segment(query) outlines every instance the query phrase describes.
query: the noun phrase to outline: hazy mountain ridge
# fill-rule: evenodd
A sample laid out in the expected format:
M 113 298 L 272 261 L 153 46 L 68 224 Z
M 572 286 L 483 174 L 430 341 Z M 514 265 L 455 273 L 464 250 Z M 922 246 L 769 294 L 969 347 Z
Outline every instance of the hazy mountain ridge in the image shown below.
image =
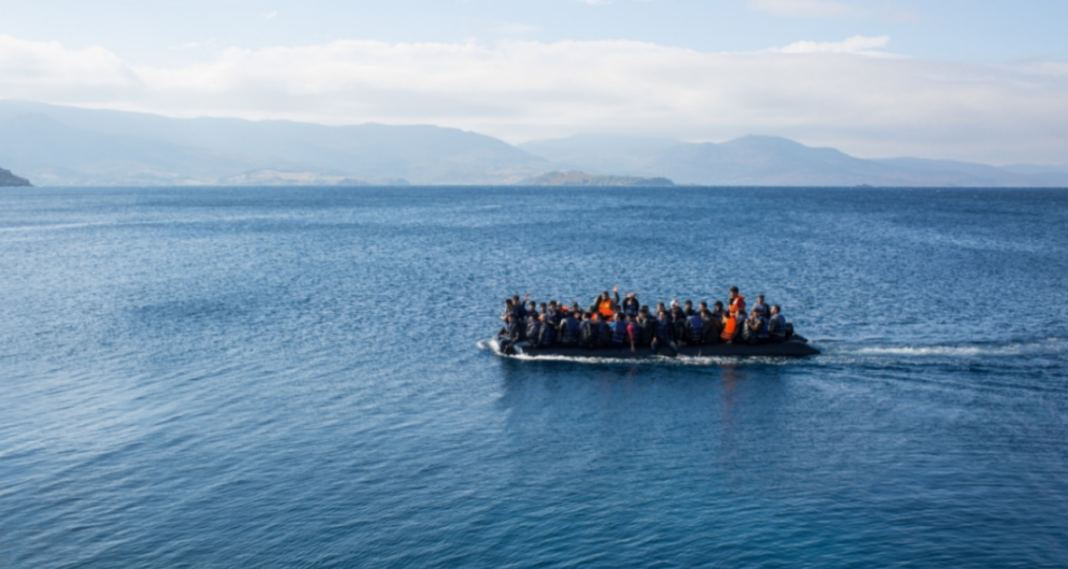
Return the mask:
M 787 139 L 769 136 L 748 136 L 722 143 L 690 143 L 664 138 L 605 135 L 584 135 L 512 145 L 487 135 L 436 126 L 392 126 L 376 124 L 331 126 L 285 121 L 252 121 L 229 118 L 177 119 L 148 114 L 106 110 L 94 110 L 17 101 L 0 101 L 0 163 L 41 185 L 282 185 L 513 184 L 542 179 L 541 183 L 561 184 L 569 171 L 585 173 L 568 184 L 593 184 L 597 177 L 611 177 L 614 185 L 651 177 L 681 184 L 736 186 L 778 185 L 785 186 L 917 186 L 1068 187 L 1068 166 L 1017 165 L 998 167 L 957 161 L 908 158 L 860 159 L 831 148 L 809 147 Z
M 1020 165 L 1006 168 L 956 161 L 911 158 L 863 159 L 850 156 L 836 149 L 809 147 L 784 138 L 752 135 L 721 143 L 687 143 L 678 141 L 672 146 L 667 139 L 641 139 L 620 137 L 626 142 L 614 147 L 609 137 L 582 135 L 564 139 L 537 141 L 518 145 L 531 152 L 590 172 L 643 176 L 667 176 L 677 183 L 728 186 L 766 185 L 775 186 L 852 186 L 865 184 L 877 186 L 962 186 L 1027 187 L 1068 186 L 1068 167 Z
M 648 186 L 661 187 L 674 185 L 672 180 L 661 177 L 654 177 L 650 178 L 634 176 L 593 175 L 578 171 L 556 171 L 529 178 L 518 183 L 518 185 L 545 186 Z
M 10 171 L 2 168 L 0 168 L 0 187 L 27 187 L 32 185 L 28 180 L 19 176 L 15 175 Z
M 223 184 L 258 177 L 253 172 L 270 170 L 283 172 L 295 179 L 346 178 L 364 181 L 401 179 L 420 184 L 492 184 L 513 183 L 551 169 L 548 162 L 497 139 L 480 134 L 432 126 L 390 126 L 384 125 L 330 126 L 282 121 L 252 121 L 222 118 L 177 119 L 145 114 L 83 109 L 14 101 L 0 101 L 0 158 L 46 185 L 90 185 Z

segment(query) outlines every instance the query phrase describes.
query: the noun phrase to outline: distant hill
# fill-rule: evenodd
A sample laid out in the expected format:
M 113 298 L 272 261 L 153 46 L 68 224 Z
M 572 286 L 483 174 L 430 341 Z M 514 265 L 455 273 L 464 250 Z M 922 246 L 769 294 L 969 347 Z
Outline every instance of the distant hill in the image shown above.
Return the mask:
M 315 180 L 319 177 L 361 180 L 403 179 L 416 184 L 509 184 L 553 168 L 549 161 L 531 155 L 500 140 L 480 134 L 433 126 L 392 126 L 380 125 L 330 126 L 284 121 L 252 121 L 223 118 L 176 119 L 141 113 L 83 109 L 17 101 L 0 101 L 0 161 L 48 185 L 107 185 L 218 184 L 228 180 L 257 179 L 253 172 L 267 170 L 283 172 L 297 179 Z
M 613 142 L 613 137 L 584 136 L 524 143 L 520 147 L 542 157 L 591 173 L 642 176 L 666 176 L 679 183 L 727 186 L 855 186 L 867 184 L 873 186 L 1068 187 L 1068 170 L 1056 167 L 1022 166 L 1001 168 L 965 162 L 903 158 L 876 160 L 855 158 L 832 148 L 814 148 L 783 138 L 767 136 L 748 136 L 722 143 L 701 143 L 620 137 L 620 142 Z
M 659 177 L 648 178 L 629 176 L 612 176 L 592 175 L 577 171 L 554 171 L 521 181 L 517 185 L 550 186 L 673 186 L 674 184 L 670 179 Z
M 1019 165 L 999 167 L 955 161 L 900 158 L 873 160 L 853 157 L 832 148 L 815 148 L 773 136 L 748 136 L 722 143 L 690 143 L 664 138 L 605 135 L 582 135 L 561 139 L 534 141 L 515 146 L 485 135 L 437 126 L 390 126 L 378 124 L 331 126 L 285 121 L 252 121 L 228 118 L 177 119 L 142 113 L 85 109 L 18 101 L 0 101 L 0 163 L 41 185 L 395 185 L 399 184 L 668 185 L 672 183 L 729 186 L 921 186 L 1068 187 L 1068 167 Z
M 0 168 L 0 187 L 28 187 L 33 185 L 28 180 L 15 175 L 6 169 Z

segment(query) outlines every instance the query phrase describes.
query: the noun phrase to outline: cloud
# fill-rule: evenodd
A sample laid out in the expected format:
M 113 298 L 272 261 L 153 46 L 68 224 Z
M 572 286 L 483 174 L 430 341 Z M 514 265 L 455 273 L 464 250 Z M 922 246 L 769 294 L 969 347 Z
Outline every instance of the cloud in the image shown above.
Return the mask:
M 131 66 L 103 48 L 68 49 L 56 43 L 34 42 L 0 36 L 0 97 L 161 113 L 174 116 L 237 116 L 254 119 L 290 119 L 336 124 L 375 122 L 398 124 L 436 124 L 478 131 L 515 141 L 594 131 L 662 135 L 694 140 L 722 140 L 750 133 L 777 134 L 810 143 L 835 146 L 862 156 L 912 155 L 994 161 L 1061 161 L 1068 152 L 1068 78 L 1064 62 L 982 65 L 864 55 L 887 45 L 887 39 L 858 36 L 841 42 L 809 42 L 766 51 L 712 53 L 633 41 L 405 43 L 345 40 L 307 46 L 217 50 L 189 64 L 166 66 Z
M 842 54 L 852 54 L 872 56 L 888 56 L 888 53 L 874 50 L 884 47 L 889 43 L 889 36 L 868 37 L 858 35 L 839 42 L 822 42 L 802 41 L 796 42 L 774 51 L 791 54 L 835 53 Z

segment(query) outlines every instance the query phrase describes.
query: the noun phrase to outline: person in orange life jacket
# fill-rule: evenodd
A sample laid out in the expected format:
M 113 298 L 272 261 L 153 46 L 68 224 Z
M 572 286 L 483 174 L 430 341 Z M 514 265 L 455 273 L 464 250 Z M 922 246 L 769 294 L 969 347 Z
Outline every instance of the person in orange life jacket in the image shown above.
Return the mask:
M 640 304 L 637 297 L 637 293 L 628 293 L 623 300 L 621 307 L 623 314 L 637 318 L 640 308 Z
M 768 336 L 768 327 L 767 320 L 755 307 L 751 312 L 749 318 L 744 322 L 743 336 L 746 342 L 750 344 L 757 344 L 766 341 Z
M 786 319 L 781 313 L 781 307 L 778 305 L 773 305 L 770 310 L 771 315 L 768 321 L 768 342 L 781 343 L 787 341 L 786 324 Z
M 703 337 L 704 323 L 701 315 L 693 311 L 692 306 L 691 302 L 690 315 L 686 316 L 686 323 L 687 343 L 690 345 L 701 345 Z
M 627 339 L 627 322 L 625 317 L 622 312 L 617 312 L 613 321 L 613 327 L 612 346 L 618 348 L 623 346 Z
M 600 348 L 606 348 L 611 347 L 614 331 L 609 321 L 598 313 L 599 327 L 599 333 L 597 346 Z
M 499 337 L 500 349 L 504 354 L 512 353 L 512 349 L 513 345 L 521 340 L 521 326 L 515 314 L 510 313 L 506 317 L 506 328 L 501 333 Z
M 763 294 L 757 296 L 757 301 L 753 308 L 755 310 L 759 311 L 763 317 L 767 318 L 769 315 L 769 307 L 765 303 L 765 298 Z
M 599 323 L 594 312 L 590 311 L 585 314 L 584 318 L 581 322 L 580 331 L 580 345 L 584 348 L 591 349 L 597 347 L 600 331 Z
M 563 317 L 559 326 L 559 340 L 561 345 L 572 347 L 577 345 L 579 341 L 581 333 L 581 329 L 580 322 L 576 319 L 574 314 L 569 311 Z
M 678 354 L 678 349 L 673 336 L 673 327 L 672 322 L 666 311 L 659 311 L 657 321 L 657 332 L 651 343 L 651 348 L 653 352 L 659 354 L 661 350 L 670 350 L 673 356 Z
M 540 318 L 542 324 L 538 341 L 538 347 L 550 347 L 554 345 L 557 336 L 555 328 L 551 323 L 547 315 L 542 315 Z
M 730 289 L 729 308 L 732 312 L 736 310 L 742 314 L 744 319 L 746 312 L 746 301 L 744 296 L 740 294 L 737 286 L 732 286 Z
M 637 322 L 635 316 L 629 315 L 625 316 L 627 323 L 627 335 L 632 353 L 636 351 L 637 346 L 641 345 L 642 330 L 640 326 Z
M 730 312 L 723 317 L 723 326 L 720 338 L 724 343 L 731 344 L 736 340 L 740 338 L 744 324 L 744 316 L 734 308 Z
M 611 320 L 617 310 L 620 300 L 618 292 L 618 286 L 614 286 L 613 291 L 614 298 L 610 297 L 608 291 L 605 291 L 595 299 L 594 303 L 597 308 L 597 312 L 601 315 L 601 320 Z

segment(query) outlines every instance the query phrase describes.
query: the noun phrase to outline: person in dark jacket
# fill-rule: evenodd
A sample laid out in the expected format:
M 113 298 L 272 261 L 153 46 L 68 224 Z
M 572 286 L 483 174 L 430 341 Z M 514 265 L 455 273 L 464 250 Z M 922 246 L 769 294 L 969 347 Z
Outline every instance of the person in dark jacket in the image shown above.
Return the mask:
M 539 347 L 539 343 L 541 338 L 541 333 L 543 325 L 541 321 L 541 317 L 535 313 L 529 320 L 526 331 L 527 340 L 531 347 L 535 348 Z
M 538 347 L 543 348 L 552 347 L 555 343 L 557 334 L 547 315 L 541 315 L 541 324 L 542 324 L 538 341 Z
M 744 323 L 743 334 L 743 338 L 745 342 L 753 345 L 765 342 L 768 337 L 768 327 L 767 320 L 760 311 L 754 308 Z
M 627 321 L 622 312 L 617 312 L 613 321 L 612 348 L 623 348 L 627 341 Z
M 590 349 L 597 347 L 600 332 L 599 327 L 599 323 L 593 312 L 587 312 L 582 320 L 580 328 L 580 344 L 583 348 Z
M 612 346 L 613 330 L 610 323 L 604 318 L 599 315 L 598 317 L 599 325 L 599 333 L 597 347 L 600 348 L 607 348 Z
M 716 317 L 714 313 L 709 310 L 706 302 L 701 302 L 699 311 L 698 313 L 702 321 L 702 344 L 709 345 L 718 343 L 721 323 L 721 318 Z
M 768 321 L 768 341 L 776 343 L 784 342 L 787 340 L 786 319 L 781 313 L 781 307 L 778 305 L 772 305 L 770 311 L 771 315 Z
M 682 309 L 677 303 L 673 303 L 672 309 L 670 315 L 671 324 L 673 328 L 673 338 L 678 346 L 684 345 L 687 337 L 686 330 L 687 322 L 685 314 Z
M 694 312 L 691 307 L 690 312 L 693 313 L 686 317 L 687 345 L 700 345 L 703 341 L 703 332 L 704 322 L 700 314 Z
M 559 332 L 559 341 L 562 346 L 573 347 L 578 344 L 581 332 L 579 322 L 575 317 L 573 313 L 569 311 L 563 317 L 558 328 Z
M 666 311 L 659 311 L 657 321 L 657 333 L 651 344 L 651 348 L 653 352 L 658 354 L 665 350 L 670 351 L 672 356 L 677 355 L 678 349 L 674 339 L 674 328 L 671 320 Z
M 624 315 L 628 316 L 637 317 L 640 309 L 640 304 L 637 297 L 637 293 L 628 293 L 622 302 L 621 309 Z
M 648 306 L 642 306 L 639 312 L 638 322 L 642 329 L 641 346 L 646 347 L 650 346 L 656 334 L 656 319 L 649 314 Z
M 521 340 L 521 326 L 518 321 L 517 317 L 513 314 L 508 314 L 506 318 L 506 328 L 501 333 L 498 340 L 501 352 L 507 354 L 513 353 L 512 346 Z

